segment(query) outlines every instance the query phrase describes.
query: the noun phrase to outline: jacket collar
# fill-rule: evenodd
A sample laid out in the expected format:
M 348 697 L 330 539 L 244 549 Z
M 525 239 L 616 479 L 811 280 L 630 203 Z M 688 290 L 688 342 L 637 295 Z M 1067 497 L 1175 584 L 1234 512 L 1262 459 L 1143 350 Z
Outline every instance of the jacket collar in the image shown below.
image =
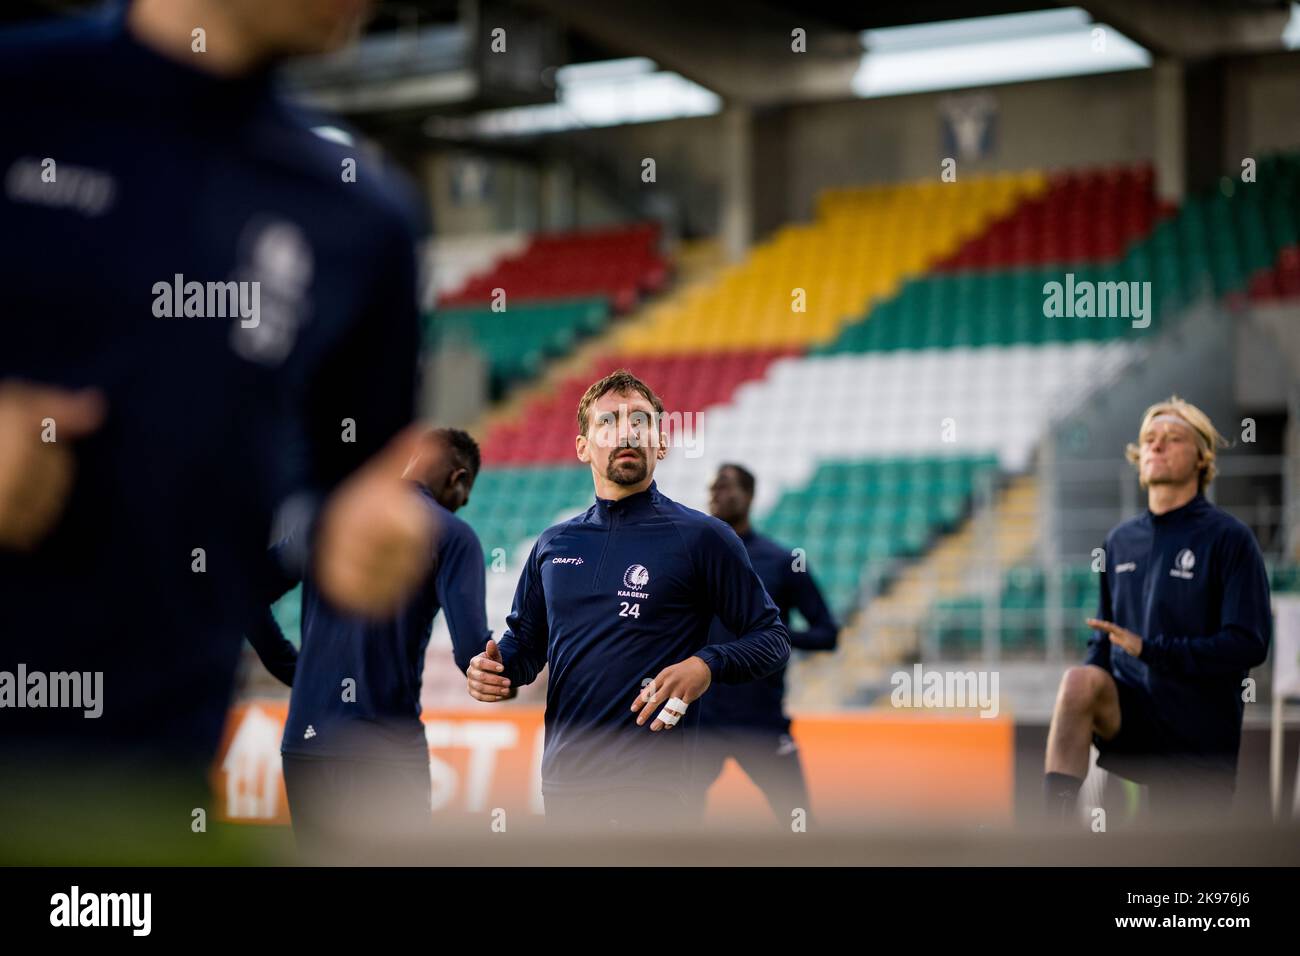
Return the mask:
M 595 498 L 594 514 L 601 524 L 609 522 L 615 515 L 620 519 L 633 519 L 653 514 L 662 498 L 656 484 L 653 480 L 646 489 L 618 500 L 603 499 L 599 497 Z
M 1202 492 L 1198 493 L 1184 505 L 1159 515 L 1155 514 L 1148 509 L 1147 513 L 1149 520 L 1158 525 L 1173 525 L 1199 516 L 1212 507 Z

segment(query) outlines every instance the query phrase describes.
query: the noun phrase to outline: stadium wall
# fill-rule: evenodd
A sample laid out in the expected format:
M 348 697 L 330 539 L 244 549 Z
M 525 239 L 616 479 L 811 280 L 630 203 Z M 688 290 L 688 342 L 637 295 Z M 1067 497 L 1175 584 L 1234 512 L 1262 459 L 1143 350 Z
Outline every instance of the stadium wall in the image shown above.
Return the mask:
M 1154 72 L 1141 70 L 955 91 L 766 108 L 754 111 L 754 236 L 759 239 L 788 222 L 810 219 L 817 192 L 828 187 L 934 177 L 945 154 L 941 106 L 946 100 L 988 92 L 997 105 L 996 131 L 985 156 L 961 160 L 962 173 L 1151 162 L 1156 152 Z M 546 151 L 554 160 L 544 167 L 498 154 L 479 154 L 491 172 L 488 193 L 477 200 L 458 195 L 453 182 L 456 162 L 477 153 L 473 147 L 431 149 L 423 161 L 424 179 L 440 234 L 595 225 L 627 218 L 616 198 L 636 195 L 681 234 L 700 235 L 718 232 L 723 178 L 722 117 L 715 116 L 569 132 L 549 139 Z M 1221 65 L 1224 131 L 1214 168 L 1234 170 L 1244 157 L 1300 148 L 1300 52 L 1227 59 Z M 641 160 L 655 157 L 658 175 L 653 186 L 641 181 Z M 566 175 L 563 168 L 570 159 L 586 167 L 583 175 Z

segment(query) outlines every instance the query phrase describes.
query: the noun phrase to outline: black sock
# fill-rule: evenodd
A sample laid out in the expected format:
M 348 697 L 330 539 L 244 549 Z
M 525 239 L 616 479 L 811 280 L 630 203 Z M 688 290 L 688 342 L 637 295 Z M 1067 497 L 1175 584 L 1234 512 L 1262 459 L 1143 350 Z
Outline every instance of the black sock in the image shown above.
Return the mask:
M 1068 774 L 1049 772 L 1044 776 L 1044 791 L 1046 806 L 1050 818 L 1063 819 L 1076 808 L 1078 793 L 1084 781 L 1080 778 Z

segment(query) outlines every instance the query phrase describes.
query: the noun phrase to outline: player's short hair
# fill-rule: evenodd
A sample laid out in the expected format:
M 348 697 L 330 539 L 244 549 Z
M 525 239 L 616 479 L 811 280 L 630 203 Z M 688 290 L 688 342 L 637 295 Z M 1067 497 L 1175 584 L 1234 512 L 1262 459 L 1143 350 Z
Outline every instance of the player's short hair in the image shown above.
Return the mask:
M 1197 440 L 1199 459 L 1203 466 L 1199 475 L 1199 489 L 1203 491 L 1214 479 L 1217 473 L 1216 455 L 1218 448 L 1228 446 L 1227 440 L 1218 432 L 1208 415 L 1196 406 L 1174 395 L 1167 399 L 1153 404 L 1145 410 L 1139 430 L 1138 442 L 1152 420 L 1159 416 L 1172 416 L 1178 418 L 1191 428 Z M 1126 446 L 1126 458 L 1136 468 L 1140 467 L 1140 449 L 1138 443 L 1131 443 Z
M 442 427 L 433 430 L 433 434 L 446 442 L 456 459 L 459 467 L 466 468 L 470 473 L 472 479 L 476 479 L 481 467 L 481 454 L 479 446 L 473 437 L 461 429 Z
M 725 463 L 720 465 L 718 470 L 730 469 L 736 474 L 738 482 L 747 495 L 753 497 L 756 482 L 753 473 L 743 466 L 735 463 Z
M 577 423 L 580 435 L 585 436 L 589 425 L 589 414 L 591 405 L 600 398 L 609 393 L 638 392 L 651 403 L 655 411 L 657 426 L 661 422 L 664 406 L 661 400 L 650 387 L 624 367 L 609 374 L 592 384 L 586 391 L 579 402 L 577 410 Z

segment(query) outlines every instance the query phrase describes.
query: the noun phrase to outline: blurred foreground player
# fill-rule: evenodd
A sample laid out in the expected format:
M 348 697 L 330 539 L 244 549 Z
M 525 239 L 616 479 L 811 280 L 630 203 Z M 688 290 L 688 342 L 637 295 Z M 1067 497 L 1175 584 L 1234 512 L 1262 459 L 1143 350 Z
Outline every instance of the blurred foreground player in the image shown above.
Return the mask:
M 502 701 L 512 688 L 530 683 L 549 665 L 542 786 L 548 823 L 577 827 L 659 828 L 687 821 L 699 709 L 690 706 L 714 684 L 762 679 L 786 664 L 790 644 L 777 609 L 752 568 L 741 541 L 725 523 L 671 501 L 659 492 L 653 480 L 655 464 L 667 454 L 667 436 L 659 431 L 664 405 L 648 386 L 624 369 L 593 383 L 578 405 L 577 458 L 591 467 L 597 501 L 585 513 L 542 532 L 523 567 L 503 639 L 472 660 L 468 675 L 469 692 L 480 701 Z M 716 615 L 737 638 L 725 644 L 707 644 L 710 622 Z
M 784 711 L 785 667 L 764 678 L 743 684 L 717 686 L 701 701 L 700 742 L 696 759 L 696 797 L 703 811 L 709 787 L 717 780 L 728 756 L 735 760 L 764 794 L 778 821 L 789 822 L 796 807 L 809 813 L 809 800 L 797 745 L 790 733 L 790 720 Z M 737 463 L 721 465 L 709 489 L 709 513 L 730 525 L 743 542 L 754 569 L 779 610 L 793 649 L 828 652 L 836 647 L 838 627 L 807 566 L 793 557 L 791 550 L 754 531 L 749 518 L 756 484 L 753 474 Z M 716 617 L 710 629 L 709 645 L 724 644 L 735 637 Z M 790 611 L 796 607 L 808 623 L 806 631 L 790 628 Z
M 137 0 L 100 17 L 45 24 L 0 35 L 0 83 L 8 92 L 0 109 L 0 288 L 4 297 L 0 361 L 0 672 L 97 675 L 104 691 L 100 716 L 45 705 L 0 709 L 0 753 L 7 784 L 26 779 L 43 798 L 80 796 L 100 809 L 126 786 L 154 793 L 147 776 L 164 772 L 200 782 L 219 741 L 244 628 L 258 604 L 273 516 L 307 530 L 298 539 L 314 546 L 314 575 L 340 606 L 382 614 L 424 573 L 433 527 L 384 458 L 406 462 L 414 435 L 389 444 L 413 413 L 418 332 L 414 269 L 415 219 L 379 172 L 363 166 L 354 184 L 338 174 L 347 150 L 323 140 L 274 90 L 269 68 L 287 55 L 333 49 L 356 30 L 361 5 L 307 0 Z M 63 769 L 80 778 L 76 787 L 57 788 Z M 4 814 L 7 825 L 23 826 L 21 814 Z
M 441 527 L 434 568 L 395 617 L 387 621 L 338 612 L 309 577 L 302 592 L 302 653 L 285 639 L 268 607 L 250 631 L 249 639 L 269 671 L 294 688 L 281 746 L 285 784 L 295 835 L 304 851 L 330 853 L 363 838 L 394 842 L 427 831 L 431 818 L 431 784 L 428 747 L 420 717 L 420 691 L 426 651 L 434 619 L 440 610 L 446 614 L 455 661 L 463 672 L 491 635 L 486 624 L 484 555 L 474 530 L 453 514 L 467 503 L 480 467 L 480 450 L 472 437 L 462 430 L 443 428 L 428 432 L 418 454 L 404 470 L 413 494 Z M 285 591 L 296 582 L 284 580 Z
M 1243 683 L 1250 669 L 1266 660 L 1271 633 L 1270 597 L 1265 566 L 1253 533 L 1240 521 L 1211 504 L 1203 494 L 1215 476 L 1216 447 L 1224 441 L 1201 409 L 1174 396 L 1145 410 L 1137 442 L 1126 451 L 1149 495 L 1147 512 L 1118 525 L 1107 537 L 1098 617 L 1087 622 L 1096 629 L 1084 665 L 1068 669 L 1061 683 L 1048 738 L 1045 785 L 1049 816 L 1060 819 L 1074 813 L 1078 790 L 1087 771 L 1090 742 L 1099 747 L 1101 766 L 1149 786 L 1150 810 L 1163 816 L 1220 815 L 1231 808 L 1243 714 Z

